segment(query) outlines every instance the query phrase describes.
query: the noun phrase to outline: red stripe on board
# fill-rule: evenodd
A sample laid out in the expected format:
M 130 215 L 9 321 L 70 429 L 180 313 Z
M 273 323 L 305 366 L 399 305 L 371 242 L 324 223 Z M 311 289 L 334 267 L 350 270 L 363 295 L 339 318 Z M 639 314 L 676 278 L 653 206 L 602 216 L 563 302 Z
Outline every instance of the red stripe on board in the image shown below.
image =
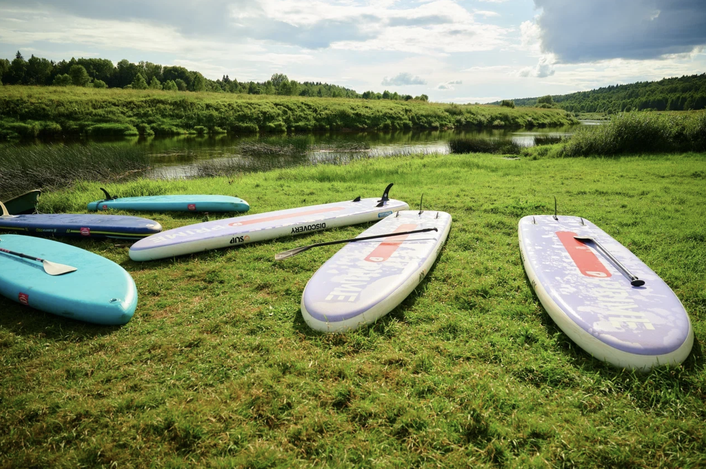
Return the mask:
M 365 261 L 372 262 L 383 262 L 392 256 L 392 255 L 409 235 L 402 235 L 388 238 L 388 240 L 381 243 L 365 258 Z M 405 224 L 400 226 L 393 232 L 411 231 L 417 228 L 418 225 L 414 224 Z
M 228 224 L 230 226 L 241 226 L 250 225 L 263 222 L 279 220 L 298 217 L 300 216 L 344 210 L 346 207 L 331 207 L 327 208 L 305 211 L 298 212 L 281 215 L 272 216 L 253 219 L 240 222 L 236 221 Z
M 607 278 L 612 276 L 612 275 L 589 247 L 582 242 L 575 239 L 576 233 L 572 232 L 555 232 L 576 265 L 584 276 L 599 278 Z

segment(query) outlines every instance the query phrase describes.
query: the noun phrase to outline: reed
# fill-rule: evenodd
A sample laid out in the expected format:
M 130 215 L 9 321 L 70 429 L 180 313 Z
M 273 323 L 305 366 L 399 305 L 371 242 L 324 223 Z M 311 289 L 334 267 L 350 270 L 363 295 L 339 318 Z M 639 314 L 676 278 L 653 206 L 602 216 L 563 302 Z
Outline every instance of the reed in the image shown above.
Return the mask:
M 54 144 L 50 145 L 4 145 L 0 147 L 0 198 L 36 188 L 48 189 L 63 188 L 81 180 L 98 181 L 124 180 L 140 173 L 148 167 L 148 157 L 144 150 L 136 146 L 95 144 Z
M 461 138 L 454 138 L 449 140 L 449 144 L 450 152 L 454 154 L 477 153 L 506 154 L 519 154 L 522 148 L 516 143 L 508 139 L 503 139 L 479 137 L 463 137 Z
M 692 113 L 679 113 L 632 112 L 615 115 L 607 124 L 596 126 L 587 126 L 580 128 L 564 146 L 559 155 L 570 157 L 595 155 L 608 156 L 627 154 L 696 151 L 706 151 L 706 110 Z

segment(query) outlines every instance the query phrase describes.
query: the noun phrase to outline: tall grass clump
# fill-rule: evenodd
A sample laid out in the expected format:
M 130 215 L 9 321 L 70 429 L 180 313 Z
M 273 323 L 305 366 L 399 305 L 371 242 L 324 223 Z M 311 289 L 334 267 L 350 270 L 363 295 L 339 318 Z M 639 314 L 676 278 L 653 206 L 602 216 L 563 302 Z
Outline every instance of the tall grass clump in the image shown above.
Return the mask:
M 53 144 L 54 145 L 28 146 L 5 145 L 0 148 L 0 198 L 28 190 L 39 188 L 47 189 L 65 187 L 79 180 L 104 181 L 126 178 L 140 172 L 148 167 L 148 157 L 144 150 L 138 147 L 119 145 L 75 145 Z
M 508 139 L 502 139 L 478 137 L 464 137 L 460 138 L 454 138 L 449 140 L 449 144 L 450 152 L 455 154 L 478 153 L 509 154 L 520 154 L 521 147 L 516 143 Z
M 551 145 L 555 144 L 560 143 L 565 139 L 561 136 L 551 135 L 538 135 L 534 137 L 534 145 L 536 146 L 547 145 Z
M 588 126 L 580 128 L 563 148 L 562 156 L 614 155 L 634 153 L 649 153 L 695 151 L 704 151 L 706 147 L 706 112 L 700 112 L 677 115 L 672 113 L 660 114 L 649 112 L 632 112 L 615 115 L 607 124 L 599 126 Z

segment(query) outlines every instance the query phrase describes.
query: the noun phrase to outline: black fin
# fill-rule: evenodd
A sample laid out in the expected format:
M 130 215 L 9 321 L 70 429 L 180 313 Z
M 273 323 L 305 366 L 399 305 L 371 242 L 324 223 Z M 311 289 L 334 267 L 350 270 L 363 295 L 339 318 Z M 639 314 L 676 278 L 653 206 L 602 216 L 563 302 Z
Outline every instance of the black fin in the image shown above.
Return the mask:
M 423 193 L 421 196 L 420 203 L 420 207 L 419 214 L 420 216 L 423 212 Z
M 104 200 L 113 200 L 118 198 L 115 196 L 111 196 L 106 189 L 102 188 L 99 188 L 104 192 L 106 199 Z
M 352 202 L 359 202 L 361 201 L 361 197 L 359 196 L 355 198 Z
M 389 192 L 390 188 L 394 185 L 394 183 L 390 183 L 386 188 L 383 193 L 382 198 L 378 201 L 378 205 L 375 206 L 377 207 L 383 207 L 385 204 L 389 199 Z
M 555 196 L 554 197 L 555 205 L 555 209 L 553 217 L 556 221 L 558 221 L 557 212 L 557 200 Z

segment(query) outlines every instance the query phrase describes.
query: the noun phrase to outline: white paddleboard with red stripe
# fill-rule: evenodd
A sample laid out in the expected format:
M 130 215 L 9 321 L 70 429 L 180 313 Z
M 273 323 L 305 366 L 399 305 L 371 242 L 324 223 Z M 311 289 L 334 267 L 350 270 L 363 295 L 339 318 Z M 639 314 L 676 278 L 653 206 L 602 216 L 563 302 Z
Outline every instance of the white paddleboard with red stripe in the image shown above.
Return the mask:
M 519 223 L 519 241 L 523 263 L 529 279 L 540 301 L 557 325 L 578 345 L 596 358 L 616 366 L 647 370 L 658 365 L 682 363 L 690 353 L 693 343 L 693 332 L 689 318 L 680 301 L 664 281 L 629 250 L 591 222 L 579 217 L 539 215 L 522 218 Z
M 452 219 L 448 213 L 433 211 L 400 211 L 395 215 L 389 216 L 359 235 L 360 237 L 433 228 L 438 230 L 420 233 L 349 243 L 324 264 L 310 280 L 304 290 L 301 306 L 303 317 L 309 326 L 316 330 L 324 332 L 346 332 L 374 322 L 394 309 L 415 289 L 429 271 L 448 236 Z
M 388 194 L 392 183 L 385 190 L 381 199 L 371 198 L 319 205 L 296 208 L 220 220 L 191 225 L 162 232 L 157 236 L 149 236 L 132 245 L 129 252 L 131 260 L 140 261 L 153 260 L 223 248 L 339 227 L 379 220 L 400 210 L 406 210 L 409 206 L 404 202 L 388 198 Z

